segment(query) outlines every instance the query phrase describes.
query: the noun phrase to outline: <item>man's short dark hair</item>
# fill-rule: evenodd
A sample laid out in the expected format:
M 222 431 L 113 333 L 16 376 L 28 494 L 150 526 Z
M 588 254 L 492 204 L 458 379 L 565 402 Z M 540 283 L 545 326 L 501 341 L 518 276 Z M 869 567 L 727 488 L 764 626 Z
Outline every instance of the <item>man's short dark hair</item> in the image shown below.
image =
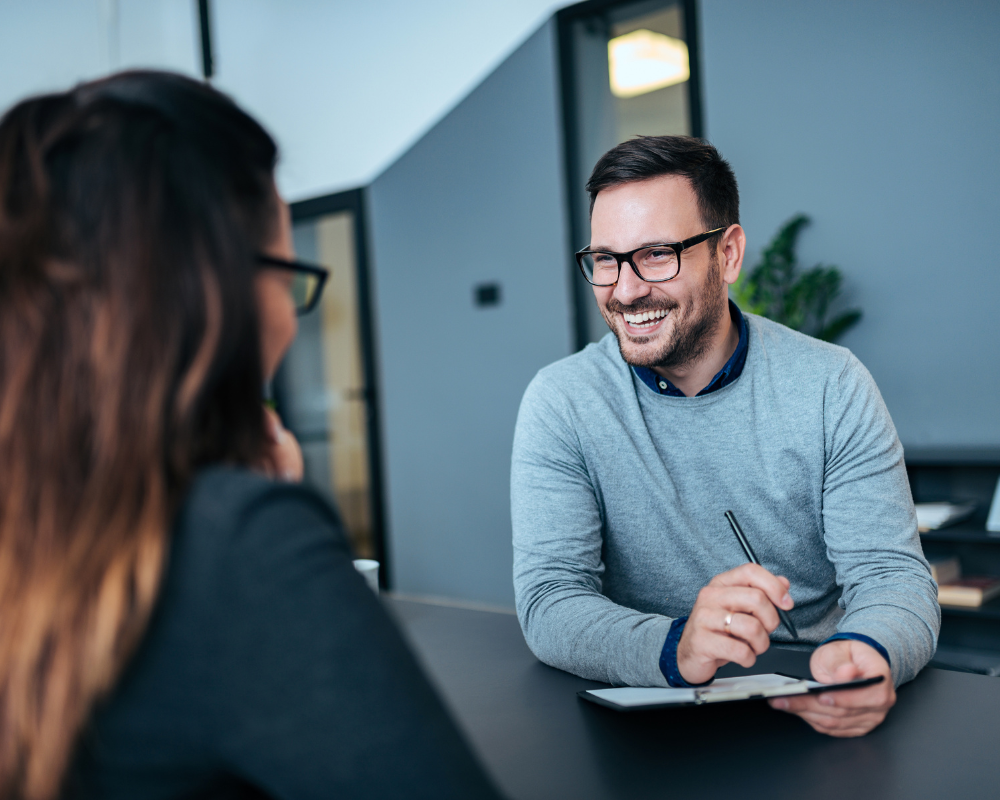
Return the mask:
M 625 183 L 646 180 L 664 175 L 679 175 L 688 179 L 696 195 L 701 216 L 707 230 L 739 224 L 739 197 L 737 181 L 731 167 L 714 146 L 701 139 L 685 136 L 638 136 L 616 146 L 603 155 L 595 166 L 586 188 L 590 195 L 590 209 L 592 213 L 597 194 L 602 190 Z

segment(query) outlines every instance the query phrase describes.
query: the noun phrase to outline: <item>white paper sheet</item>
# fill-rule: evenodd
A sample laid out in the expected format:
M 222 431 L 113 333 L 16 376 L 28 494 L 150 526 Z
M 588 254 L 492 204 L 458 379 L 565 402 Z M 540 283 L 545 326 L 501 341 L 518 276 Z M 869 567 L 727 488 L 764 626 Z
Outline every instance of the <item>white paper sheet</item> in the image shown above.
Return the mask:
M 766 674 L 734 678 L 720 678 L 709 686 L 696 689 L 684 688 L 646 688 L 626 687 L 592 690 L 588 693 L 624 708 L 630 708 L 662 704 L 704 703 L 743 699 L 758 696 L 771 696 L 804 693 L 819 683 L 775 674 Z

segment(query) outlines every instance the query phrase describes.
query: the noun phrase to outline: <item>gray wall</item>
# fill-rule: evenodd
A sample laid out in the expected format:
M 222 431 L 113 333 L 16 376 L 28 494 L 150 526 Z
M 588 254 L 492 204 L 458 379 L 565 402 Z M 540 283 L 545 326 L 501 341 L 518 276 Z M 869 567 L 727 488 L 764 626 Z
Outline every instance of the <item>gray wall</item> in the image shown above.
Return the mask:
M 550 21 L 537 32 L 443 120 L 374 182 L 368 194 L 384 431 L 390 557 L 394 588 L 400 592 L 460 598 L 512 606 L 509 494 L 510 448 L 517 409 L 524 388 L 539 368 L 571 352 L 571 329 L 555 61 L 554 26 Z M 473 305 L 473 286 L 494 281 L 502 285 L 502 304 L 484 309 Z M 393 122 L 389 109 L 380 124 Z
M 850 304 L 862 307 L 865 319 L 843 339 L 874 374 L 906 446 L 1000 446 L 1000 256 L 993 238 L 1000 218 L 1000 6 L 993 0 L 866 0 L 860 3 L 792 0 L 703 0 L 701 4 L 706 134 L 733 164 L 742 188 L 743 221 L 750 239 L 750 264 L 781 223 L 800 210 L 814 219 L 801 238 L 800 253 L 806 266 L 820 261 L 839 265 L 845 274 Z

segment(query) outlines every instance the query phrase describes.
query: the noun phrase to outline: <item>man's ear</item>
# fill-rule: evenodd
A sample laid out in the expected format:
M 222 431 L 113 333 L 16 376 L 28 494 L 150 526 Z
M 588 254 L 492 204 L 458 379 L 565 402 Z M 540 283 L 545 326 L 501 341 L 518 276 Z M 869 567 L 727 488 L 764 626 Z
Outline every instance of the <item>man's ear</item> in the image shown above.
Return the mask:
M 744 230 L 739 224 L 731 226 L 724 232 L 718 245 L 718 254 L 723 280 L 730 285 L 734 284 L 740 276 L 746 245 L 746 238 Z

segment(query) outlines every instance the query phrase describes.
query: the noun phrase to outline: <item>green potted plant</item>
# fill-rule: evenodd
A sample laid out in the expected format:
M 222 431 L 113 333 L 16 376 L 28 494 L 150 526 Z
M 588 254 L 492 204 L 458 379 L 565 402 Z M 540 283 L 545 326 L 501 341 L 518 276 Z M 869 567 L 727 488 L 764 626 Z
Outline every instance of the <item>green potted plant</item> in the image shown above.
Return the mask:
M 861 319 L 862 313 L 860 309 L 850 309 L 830 318 L 831 306 L 841 293 L 842 275 L 837 267 L 819 265 L 799 273 L 795 249 L 799 233 L 811 220 L 801 213 L 784 224 L 762 253 L 760 262 L 748 271 L 744 270 L 739 279 L 731 288 L 732 298 L 742 310 L 763 316 L 824 341 L 834 342 Z

